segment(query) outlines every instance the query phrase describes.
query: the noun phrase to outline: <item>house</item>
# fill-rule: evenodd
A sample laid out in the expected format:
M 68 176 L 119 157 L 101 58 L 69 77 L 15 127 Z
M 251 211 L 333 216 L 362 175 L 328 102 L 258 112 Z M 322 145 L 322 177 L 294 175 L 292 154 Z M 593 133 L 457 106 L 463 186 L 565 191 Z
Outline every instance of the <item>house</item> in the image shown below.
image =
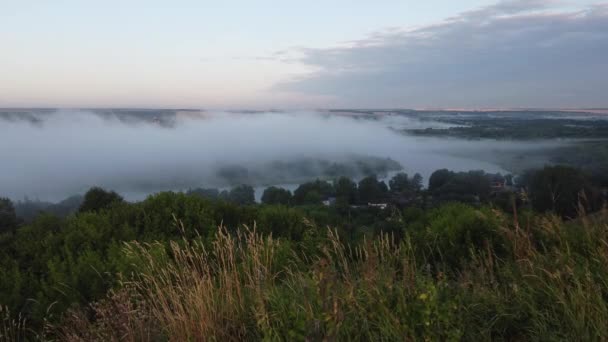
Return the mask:
M 491 187 L 492 191 L 500 191 L 504 189 L 505 187 L 505 183 L 500 181 L 494 181 L 496 182 L 492 182 Z
M 322 204 L 325 206 L 330 206 L 335 204 L 336 202 L 336 198 L 334 197 L 330 197 L 322 201 Z
M 368 207 L 382 209 L 380 210 L 385 210 L 388 206 L 388 204 L 386 203 L 368 203 Z

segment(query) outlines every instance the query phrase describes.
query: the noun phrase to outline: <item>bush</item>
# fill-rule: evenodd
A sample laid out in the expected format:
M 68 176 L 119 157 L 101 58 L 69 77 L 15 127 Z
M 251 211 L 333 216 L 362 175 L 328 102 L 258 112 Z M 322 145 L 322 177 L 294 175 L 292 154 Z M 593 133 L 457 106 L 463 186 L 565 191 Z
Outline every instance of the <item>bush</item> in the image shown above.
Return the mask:
M 488 208 L 478 209 L 459 203 L 452 203 L 432 210 L 428 213 L 427 224 L 423 231 L 414 232 L 415 242 L 418 246 L 428 246 L 424 253 L 428 255 L 425 257 L 438 266 L 439 264 L 447 266 L 451 269 L 456 270 L 467 264 L 475 254 L 483 251 L 504 257 L 506 253 L 505 240 L 498 230 L 505 224 L 501 220 L 501 216 Z

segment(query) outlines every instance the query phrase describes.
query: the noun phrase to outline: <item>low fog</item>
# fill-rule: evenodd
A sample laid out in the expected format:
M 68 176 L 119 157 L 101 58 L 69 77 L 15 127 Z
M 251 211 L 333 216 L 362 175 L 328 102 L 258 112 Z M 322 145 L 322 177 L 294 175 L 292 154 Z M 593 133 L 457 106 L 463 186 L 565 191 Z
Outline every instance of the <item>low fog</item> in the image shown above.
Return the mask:
M 121 113 L 74 110 L 30 112 L 26 115 L 0 115 L 0 195 L 17 200 L 25 198 L 56 201 L 73 194 L 83 193 L 92 186 L 100 186 L 117 191 L 130 200 L 142 199 L 148 194 L 165 190 L 184 190 L 197 187 L 230 187 L 231 180 L 221 176 L 221 169 L 245 168 L 247 182 L 259 188 L 270 185 L 299 183 L 323 175 L 315 174 L 317 166 L 327 162 L 353 163 L 364 157 L 382 161 L 388 158 L 398 162 L 408 174 L 419 172 L 426 180 L 435 169 L 446 168 L 457 170 L 483 169 L 489 172 L 509 172 L 498 165 L 497 156 L 525 150 L 540 150 L 553 146 L 554 142 L 528 144 L 519 142 L 471 141 L 404 136 L 391 128 L 427 127 L 444 125 L 396 115 L 384 116 L 374 119 L 314 112 L 274 113 L 213 113 L 192 111 Z M 277 165 L 283 165 L 291 173 L 277 172 Z

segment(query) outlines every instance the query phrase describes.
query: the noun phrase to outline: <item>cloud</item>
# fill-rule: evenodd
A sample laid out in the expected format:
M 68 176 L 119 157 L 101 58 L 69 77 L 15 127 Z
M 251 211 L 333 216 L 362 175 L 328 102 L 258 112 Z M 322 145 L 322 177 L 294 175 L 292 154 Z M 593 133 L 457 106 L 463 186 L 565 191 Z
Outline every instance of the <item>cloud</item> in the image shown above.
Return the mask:
M 560 10 L 555 0 L 511 0 L 463 13 L 436 24 L 412 29 L 391 30 L 376 33 L 365 39 L 353 42 L 346 46 L 324 49 L 300 49 L 299 63 L 315 68 L 315 72 L 277 84 L 274 89 L 292 92 L 330 96 L 334 96 L 336 105 L 345 106 L 387 107 L 395 106 L 416 107 L 567 107 L 608 105 L 605 94 L 608 83 L 608 8 L 605 3 L 573 11 Z

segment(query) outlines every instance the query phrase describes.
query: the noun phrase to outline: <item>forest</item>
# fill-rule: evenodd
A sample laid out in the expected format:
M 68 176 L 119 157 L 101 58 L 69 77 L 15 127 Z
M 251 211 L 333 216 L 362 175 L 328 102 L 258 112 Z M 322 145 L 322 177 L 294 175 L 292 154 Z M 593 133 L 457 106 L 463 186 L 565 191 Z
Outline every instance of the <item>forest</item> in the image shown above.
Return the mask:
M 127 202 L 117 193 L 94 186 L 83 196 L 25 211 L 26 203 L 0 199 L 0 301 L 1 305 L 0 340 L 39 340 L 100 341 L 145 340 L 355 340 L 397 339 L 416 340 L 512 340 L 565 339 L 602 340 L 608 338 L 608 233 L 606 229 L 605 188 L 584 170 L 563 166 L 547 166 L 516 177 L 479 171 L 459 172 L 436 170 L 425 183 L 420 175 L 397 174 L 386 183 L 371 175 L 356 182 L 347 177 L 303 183 L 294 192 L 274 186 L 265 190 L 260 204 L 254 201 L 253 187 L 244 184 L 227 190 L 197 188 L 182 192 L 160 192 L 140 202 Z

